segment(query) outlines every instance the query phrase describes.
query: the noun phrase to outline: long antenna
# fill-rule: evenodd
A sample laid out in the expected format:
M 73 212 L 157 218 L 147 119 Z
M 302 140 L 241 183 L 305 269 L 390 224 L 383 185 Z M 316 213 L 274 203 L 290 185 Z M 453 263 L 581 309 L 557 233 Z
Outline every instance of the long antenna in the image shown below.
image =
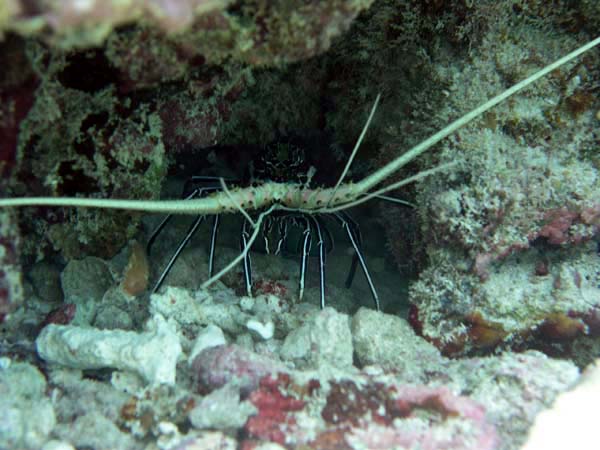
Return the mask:
M 452 134 L 460 128 L 477 118 L 490 109 L 559 67 L 589 50 L 600 43 L 600 36 L 552 63 L 479 106 L 412 148 L 405 153 L 377 171 L 357 183 L 357 191 L 361 193 L 367 193 L 371 188 L 385 180 L 395 172 L 445 138 Z
M 364 138 L 369 127 L 380 100 L 381 94 L 379 93 L 376 98 L 368 118 L 365 124 L 348 160 L 344 169 L 333 190 L 333 192 L 327 204 L 328 207 L 334 197 L 348 172 L 351 165 Z

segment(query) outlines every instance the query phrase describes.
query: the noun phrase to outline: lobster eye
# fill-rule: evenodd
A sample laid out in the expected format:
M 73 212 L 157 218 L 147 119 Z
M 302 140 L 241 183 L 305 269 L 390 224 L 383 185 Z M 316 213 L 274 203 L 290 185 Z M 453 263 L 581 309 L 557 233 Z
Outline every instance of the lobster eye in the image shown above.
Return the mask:
M 267 145 L 263 147 L 263 151 L 255 163 L 253 174 L 255 180 L 265 181 L 288 182 L 305 182 L 307 170 L 304 149 L 290 142 L 283 142 L 279 141 Z

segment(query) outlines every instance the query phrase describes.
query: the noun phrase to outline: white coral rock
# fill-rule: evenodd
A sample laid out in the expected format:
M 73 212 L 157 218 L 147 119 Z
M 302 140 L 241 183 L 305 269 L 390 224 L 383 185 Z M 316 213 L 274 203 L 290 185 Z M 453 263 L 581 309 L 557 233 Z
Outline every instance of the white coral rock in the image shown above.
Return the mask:
M 147 331 L 142 333 L 119 330 L 104 330 L 67 325 L 59 325 L 51 324 L 43 329 L 36 341 L 37 351 L 42 358 L 49 362 L 81 370 L 105 368 L 111 368 L 136 372 L 152 385 L 161 384 L 175 384 L 176 364 L 182 352 L 180 341 L 173 322 L 168 322 L 160 315 L 156 315 L 147 322 Z

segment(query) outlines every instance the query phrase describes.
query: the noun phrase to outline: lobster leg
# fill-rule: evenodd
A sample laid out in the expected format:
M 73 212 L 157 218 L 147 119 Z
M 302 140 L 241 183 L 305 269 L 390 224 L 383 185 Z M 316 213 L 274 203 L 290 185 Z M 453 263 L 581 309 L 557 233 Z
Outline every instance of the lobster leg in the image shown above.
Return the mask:
M 276 249 L 274 253 L 276 255 L 280 255 L 284 248 L 284 244 L 286 243 L 288 232 L 288 221 L 286 216 L 283 220 L 278 221 L 278 230 L 279 238 L 277 242 Z
M 252 280 L 251 257 L 249 251 L 245 253 L 243 260 L 243 269 L 247 296 L 252 297 Z M 240 246 L 242 251 L 247 247 L 250 234 L 248 231 L 248 222 L 245 218 L 243 221 L 241 234 L 240 237 Z
M 209 253 L 208 276 L 210 278 L 212 277 L 214 265 L 215 247 L 218 231 L 220 220 L 220 215 L 216 214 L 213 218 L 213 222 L 212 227 L 210 244 Z
M 352 227 L 346 219 L 348 218 L 347 214 L 334 213 L 340 222 L 343 228 L 346 232 L 349 238 L 367 281 L 373 298 L 376 309 L 378 312 L 380 309 L 380 304 L 378 295 L 368 270 L 364 257 L 360 248 L 360 243 L 352 228 Z
M 167 214 L 161 222 L 152 232 L 147 242 L 146 251 L 149 255 L 155 240 L 172 218 L 174 214 Z M 195 189 L 188 195 L 183 200 L 189 200 L 197 197 L 200 198 L 206 193 L 213 191 L 219 190 L 221 187 L 203 187 Z
M 362 249 L 363 242 L 362 236 L 358 225 L 347 213 L 343 212 L 339 213 L 345 220 L 348 224 L 352 231 L 355 237 L 358 249 Z M 345 287 L 350 288 L 352 284 L 356 271 L 357 266 L 359 261 L 358 252 L 354 251 L 351 264 L 347 278 L 345 282 Z M 343 227 L 343 221 L 342 224 Z
M 156 293 L 159 288 L 166 277 L 170 271 L 173 265 L 186 245 L 196 232 L 199 226 L 203 221 L 205 217 L 203 215 L 197 217 L 192 224 L 188 230 L 183 240 L 181 241 L 176 250 L 170 259 L 167 265 L 161 274 L 152 291 L 152 293 Z
M 304 291 L 305 283 L 305 278 L 311 246 L 311 230 L 310 221 L 304 217 L 305 227 L 304 226 L 301 262 L 300 278 L 299 283 L 299 301 L 302 301 Z
M 322 225 L 319 220 L 314 217 L 310 216 L 309 217 L 317 234 L 317 243 L 319 254 L 319 263 L 320 285 L 320 306 L 322 310 L 325 306 L 325 278 L 326 256 L 326 252 L 324 246 L 324 242 L 322 230 Z

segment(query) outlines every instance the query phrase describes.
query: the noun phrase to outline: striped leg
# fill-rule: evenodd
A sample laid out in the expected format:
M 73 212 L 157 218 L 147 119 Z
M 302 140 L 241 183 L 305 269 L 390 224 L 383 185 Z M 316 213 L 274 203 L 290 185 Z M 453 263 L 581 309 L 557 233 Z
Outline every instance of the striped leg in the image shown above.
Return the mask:
M 150 254 L 153 245 L 156 239 L 168 223 L 169 223 L 173 216 L 173 214 L 167 214 L 161 222 L 152 232 L 150 236 L 147 244 L 146 249 L 147 254 Z M 220 187 L 203 187 L 195 189 L 188 195 L 183 200 L 189 200 L 195 198 L 199 198 L 207 193 L 215 191 L 220 189 Z
M 271 232 L 273 226 L 274 218 L 270 216 L 267 216 L 264 221 L 261 232 L 263 241 L 264 243 L 265 252 L 268 256 L 271 252 L 270 251 L 270 246 L 269 239 Z
M 210 244 L 209 253 L 208 276 L 210 279 L 213 273 L 214 265 L 215 248 L 218 231 L 220 220 L 220 215 L 216 214 L 213 218 L 213 222 L 212 227 Z
M 308 260 L 310 253 L 312 240 L 311 237 L 311 228 L 310 221 L 305 217 L 303 217 L 305 224 L 303 232 L 303 237 L 301 263 L 300 278 L 299 283 L 299 301 L 302 301 L 304 291 L 305 283 L 305 277 L 308 264 Z
M 176 250 L 170 259 L 167 265 L 161 274 L 153 289 L 152 288 L 152 293 L 156 293 L 159 288 L 170 271 L 173 265 L 186 245 L 196 232 L 199 226 L 204 220 L 205 216 L 198 216 L 194 221 L 188 230 L 183 240 L 179 244 Z
M 274 254 L 277 255 L 281 255 L 284 249 L 284 246 L 287 240 L 288 230 L 288 223 L 289 217 L 282 217 L 278 222 L 278 234 L 279 236 Z
M 355 231 L 350 223 L 352 220 L 347 214 L 342 212 L 343 213 L 334 213 L 335 217 L 339 220 L 343 228 L 346 232 L 354 249 L 356 257 L 357 257 L 367 281 L 372 295 L 376 310 L 380 311 L 380 305 L 379 298 L 369 272 L 363 255 L 362 254 L 359 238 Z
M 246 251 L 243 260 L 243 270 L 247 296 L 252 297 L 252 278 L 251 259 L 250 252 Z M 248 246 L 248 242 L 250 237 L 250 233 L 248 231 L 248 222 L 245 218 L 243 221 L 241 233 L 240 238 L 240 246 L 242 251 Z
M 324 242 L 322 229 L 322 225 L 318 219 L 312 216 L 308 216 L 312 222 L 313 227 L 316 232 L 317 236 L 317 244 L 319 252 L 319 263 L 320 285 L 320 306 L 322 310 L 325 306 L 325 278 L 326 258 L 326 254 L 324 246 Z
M 346 213 L 342 212 L 341 214 L 354 234 L 358 248 L 361 249 L 363 244 L 362 237 L 358 224 Z M 345 284 L 345 288 L 350 288 L 353 282 L 359 260 L 358 253 L 354 251 L 351 264 Z M 343 221 L 342 224 L 343 227 Z

